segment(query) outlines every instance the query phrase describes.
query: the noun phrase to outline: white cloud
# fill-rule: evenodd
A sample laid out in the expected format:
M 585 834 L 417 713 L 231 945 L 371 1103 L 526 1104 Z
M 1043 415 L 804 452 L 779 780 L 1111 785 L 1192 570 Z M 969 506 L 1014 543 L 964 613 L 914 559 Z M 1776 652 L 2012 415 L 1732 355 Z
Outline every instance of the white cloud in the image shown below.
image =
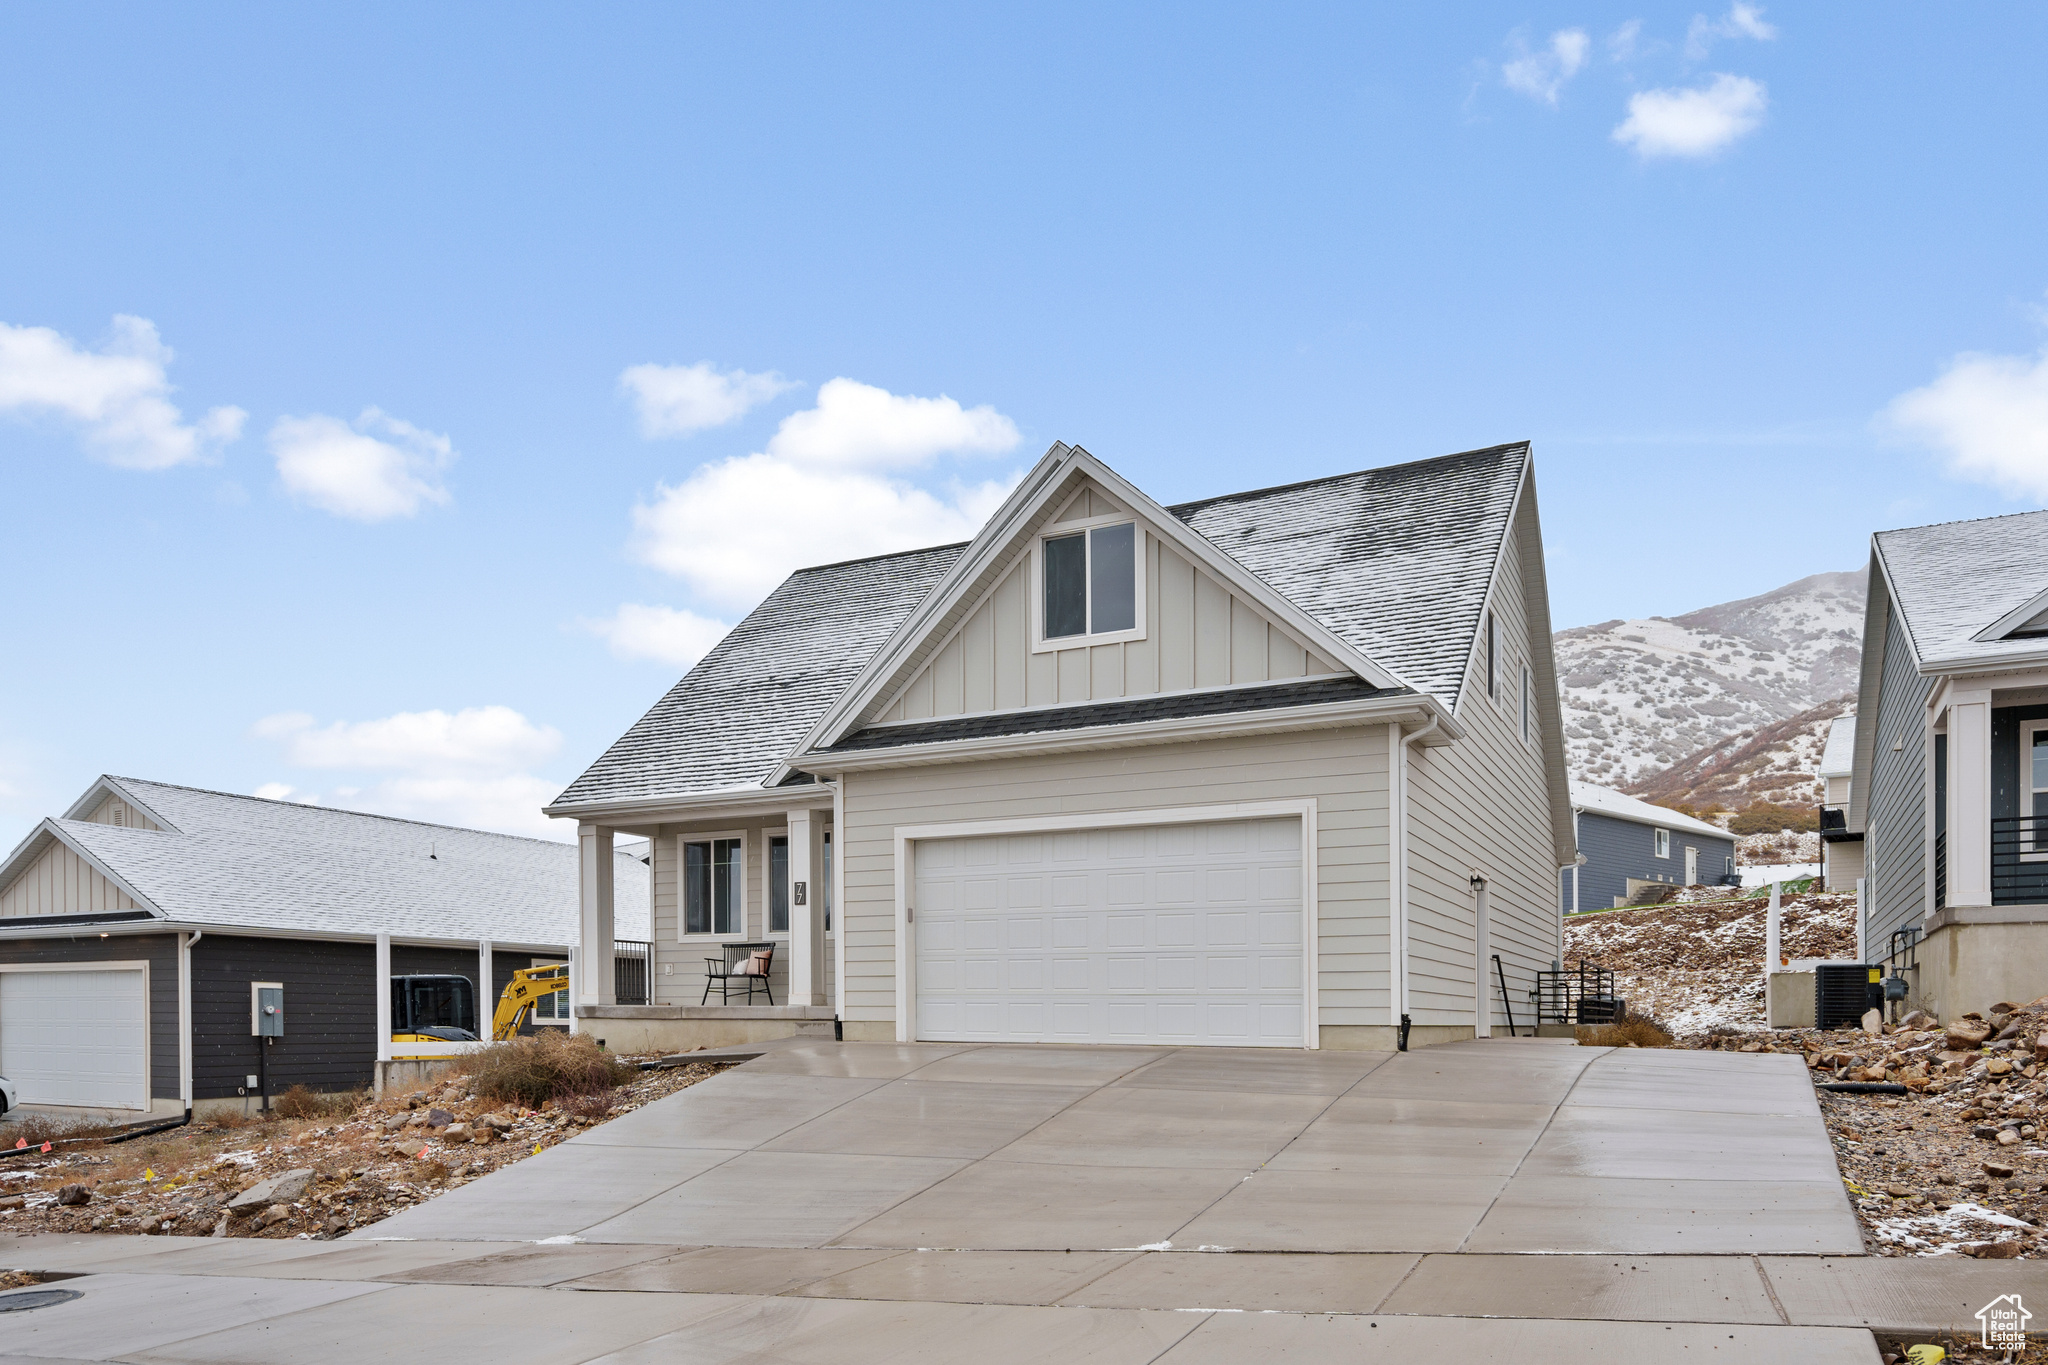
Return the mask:
M 1748 78 L 1719 73 L 1708 85 L 1693 89 L 1663 89 L 1640 92 L 1630 98 L 1628 118 L 1611 133 L 1614 140 L 1630 146 L 1644 159 L 1659 157 L 1707 157 L 1722 150 L 1760 125 L 1768 102 L 1764 85 Z
M 318 794 L 300 790 L 292 785 L 280 782 L 271 782 L 260 785 L 252 795 L 262 799 L 281 801 L 290 801 L 302 804 L 319 804 L 320 798 Z
M 838 377 L 821 386 L 816 406 L 785 418 L 765 451 L 701 466 L 678 485 L 660 485 L 652 502 L 634 508 L 631 551 L 639 560 L 682 578 L 712 610 L 749 608 L 796 568 L 972 537 L 1015 481 L 952 480 L 937 488 L 910 483 L 901 472 L 948 454 L 987 457 L 1012 450 L 1021 438 L 1013 422 L 989 406 L 964 409 L 954 399 L 904 396 Z
M 615 657 L 627 660 L 650 660 L 686 668 L 698 661 L 731 629 L 728 623 L 670 607 L 627 603 L 620 606 L 611 618 L 581 621 L 583 627 L 607 640 Z
M 959 402 L 943 395 L 935 399 L 901 396 L 845 378 L 834 378 L 819 388 L 816 406 L 784 418 L 765 453 L 796 464 L 843 467 L 892 468 L 919 466 L 944 453 L 996 455 L 1014 448 L 1021 438 L 1013 422 L 988 405 L 963 410 Z
M 1686 56 L 1693 60 L 1704 60 L 1717 40 L 1746 38 L 1758 41 L 1770 41 L 1776 37 L 1776 28 L 1763 19 L 1761 7 L 1737 0 L 1726 15 L 1714 21 L 1696 13 L 1689 25 L 1686 44 Z
M 1945 454 L 1953 475 L 1997 487 L 2009 495 L 2048 503 L 2048 351 L 2034 357 L 1976 354 L 1959 355 L 1933 383 L 1902 395 L 1888 405 L 1881 417 L 1893 427 Z
M 25 416 L 51 415 L 79 426 L 84 447 L 94 457 L 119 467 L 154 470 L 206 459 L 218 447 L 239 437 L 247 413 L 233 406 L 216 407 L 189 425 L 168 396 L 174 391 L 165 372 L 175 353 L 162 343 L 153 322 L 136 316 L 116 315 L 107 347 L 97 352 L 85 350 L 50 328 L 0 325 L 0 411 Z
M 1641 41 L 1643 21 L 1639 19 L 1631 19 L 1622 24 L 1607 38 L 1606 43 L 1611 59 L 1617 62 L 1628 62 L 1647 51 Z
M 382 772 L 390 775 L 365 786 L 336 787 L 332 803 L 355 809 L 440 823 L 565 840 L 574 834 L 539 813 L 562 786 L 525 770 L 557 753 L 563 737 L 551 727 L 537 725 L 512 708 L 492 705 L 450 712 L 430 710 L 358 722 L 335 722 L 322 726 L 304 713 L 284 713 L 264 718 L 252 728 L 253 736 L 281 744 L 285 762 L 301 768 Z M 259 787 L 256 795 L 311 802 L 321 799 L 280 781 Z
M 288 494 L 299 501 L 343 517 L 368 522 L 415 515 L 424 503 L 447 504 L 451 497 L 437 476 L 456 458 L 450 438 L 414 426 L 372 407 L 364 411 L 352 425 L 325 414 L 279 418 L 267 436 L 280 478 Z
M 668 436 L 685 436 L 734 421 L 753 408 L 798 385 L 773 372 L 755 374 L 736 369 L 720 374 L 709 361 L 687 366 L 644 364 L 629 367 L 620 375 L 620 387 L 633 398 L 643 435 L 650 439 Z
M 1584 30 L 1574 28 L 1553 32 L 1547 48 L 1525 52 L 1502 65 L 1502 80 L 1508 88 L 1555 106 L 1562 87 L 1584 66 L 1590 47 L 1590 39 Z M 1522 41 L 1518 36 L 1514 43 L 1521 48 Z

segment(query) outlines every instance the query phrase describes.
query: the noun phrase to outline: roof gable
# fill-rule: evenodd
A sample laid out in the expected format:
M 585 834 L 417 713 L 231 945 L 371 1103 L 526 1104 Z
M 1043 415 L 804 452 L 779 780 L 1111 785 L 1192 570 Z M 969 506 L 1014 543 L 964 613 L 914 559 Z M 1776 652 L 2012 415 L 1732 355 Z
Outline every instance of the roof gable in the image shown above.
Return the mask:
M 1881 532 L 1873 537 L 1873 552 L 1916 659 L 1923 672 L 2033 663 L 2048 655 L 2043 614 L 2048 612 L 2048 510 Z

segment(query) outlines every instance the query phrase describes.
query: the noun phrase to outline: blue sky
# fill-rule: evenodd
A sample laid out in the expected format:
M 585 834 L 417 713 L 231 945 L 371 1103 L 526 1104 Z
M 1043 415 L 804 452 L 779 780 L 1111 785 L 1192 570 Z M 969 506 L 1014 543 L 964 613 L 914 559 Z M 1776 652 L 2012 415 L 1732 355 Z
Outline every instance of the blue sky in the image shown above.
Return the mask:
M 1535 441 L 1557 624 L 1682 611 L 1863 562 L 1872 529 L 2033 508 L 2048 500 L 2048 156 L 2040 6 L 1034 7 L 128 6 L 0 6 L 0 62 L 13 114 L 0 128 L 0 458 L 7 665 L 0 672 L 0 846 L 107 771 L 545 833 L 535 812 L 790 566 L 954 538 L 1055 438 L 1083 444 L 1167 502 L 1531 437 Z

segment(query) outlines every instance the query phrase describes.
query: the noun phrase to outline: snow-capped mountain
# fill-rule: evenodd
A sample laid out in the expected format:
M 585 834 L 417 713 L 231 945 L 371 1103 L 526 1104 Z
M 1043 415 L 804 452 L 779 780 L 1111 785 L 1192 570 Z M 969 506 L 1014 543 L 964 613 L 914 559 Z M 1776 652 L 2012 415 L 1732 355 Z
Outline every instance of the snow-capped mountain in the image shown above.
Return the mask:
M 1673 617 L 1610 622 L 1560 631 L 1555 638 L 1569 765 L 1573 777 L 1608 787 L 1624 788 L 1730 737 L 1783 721 L 1856 689 L 1865 598 L 1862 572 L 1814 574 L 1771 592 Z

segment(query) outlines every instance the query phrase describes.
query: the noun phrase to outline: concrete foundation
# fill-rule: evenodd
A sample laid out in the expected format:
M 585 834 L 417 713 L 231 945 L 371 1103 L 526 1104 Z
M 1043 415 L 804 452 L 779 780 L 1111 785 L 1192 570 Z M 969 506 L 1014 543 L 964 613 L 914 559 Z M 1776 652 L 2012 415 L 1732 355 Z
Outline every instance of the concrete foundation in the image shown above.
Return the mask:
M 674 1053 L 760 1042 L 795 1036 L 830 1038 L 834 1037 L 833 1010 L 828 1006 L 583 1006 L 576 1007 L 580 1031 L 602 1041 L 608 1050 L 619 1053 Z
M 1918 946 L 1918 970 L 1904 972 L 1912 987 L 1906 1007 L 1923 1009 L 1945 1021 L 1971 1011 L 1984 1011 L 1996 1001 L 2024 1004 L 2048 994 L 2048 906 L 1952 907 L 1935 912 L 1927 935 Z

